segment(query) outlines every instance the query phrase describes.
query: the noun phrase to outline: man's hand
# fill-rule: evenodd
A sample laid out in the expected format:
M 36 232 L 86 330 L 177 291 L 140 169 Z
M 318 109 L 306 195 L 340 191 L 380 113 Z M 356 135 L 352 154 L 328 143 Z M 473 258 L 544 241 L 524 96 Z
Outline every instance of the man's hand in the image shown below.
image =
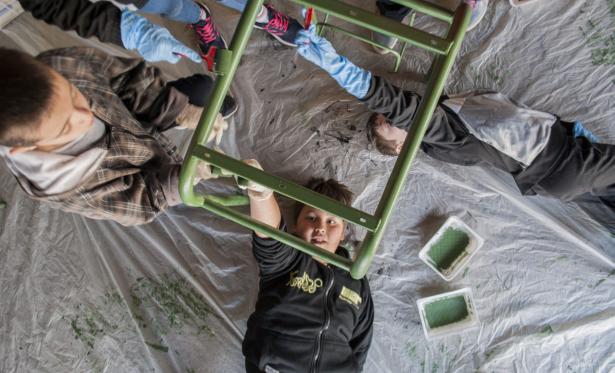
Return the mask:
M 177 118 L 176 121 L 179 126 L 186 129 L 195 129 L 197 126 L 202 115 L 204 109 L 194 105 L 188 104 L 182 111 Z M 215 139 L 215 145 L 219 145 L 221 141 L 224 131 L 228 129 L 228 124 L 222 116 L 221 114 L 217 114 L 217 115 L 207 141 L 208 143 Z
M 194 182 L 195 185 L 202 181 L 208 180 L 210 179 L 214 179 L 218 177 L 217 175 L 212 174 L 211 169 L 211 165 L 202 161 L 198 163 L 197 168 L 195 173 Z
M 123 9 L 121 17 L 121 38 L 125 48 L 130 50 L 135 49 L 149 62 L 166 61 L 174 64 L 178 62 L 182 56 L 186 57 L 198 63 L 202 62 L 200 55 L 174 38 L 166 28 L 154 24 L 150 22 L 145 18 L 125 9 Z
M 242 189 L 248 189 L 248 194 L 251 200 L 262 201 L 267 199 L 273 195 L 273 191 L 263 186 L 252 181 L 248 181 L 248 185 L 241 185 L 236 176 L 237 185 Z M 258 161 L 254 159 L 243 160 L 243 162 L 249 165 L 258 169 L 263 170 Z

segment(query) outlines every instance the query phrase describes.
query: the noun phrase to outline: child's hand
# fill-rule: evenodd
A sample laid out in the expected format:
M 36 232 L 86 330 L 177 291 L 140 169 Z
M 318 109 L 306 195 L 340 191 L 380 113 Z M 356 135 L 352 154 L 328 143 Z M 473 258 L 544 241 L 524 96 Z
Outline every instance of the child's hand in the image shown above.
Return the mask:
M 220 145 L 220 144 L 224 131 L 228 129 L 228 124 L 222 116 L 221 114 L 217 114 L 213 127 L 210 133 L 207 141 L 208 143 L 215 139 L 215 145 Z
M 195 129 L 199 122 L 204 109 L 200 107 L 189 104 L 184 109 L 177 118 L 177 123 L 181 128 L 190 129 Z M 215 145 L 219 145 L 221 141 L 224 132 L 228 127 L 228 123 L 224 119 L 221 114 L 218 113 L 217 115 L 211 131 L 207 140 L 208 143 L 215 139 Z
M 218 177 L 218 176 L 213 174 L 211 170 L 211 165 L 207 163 L 203 162 L 199 162 L 195 173 L 194 182 L 195 185 L 202 181 L 210 179 L 214 179 Z
M 248 181 L 248 185 L 242 185 L 236 177 L 236 181 L 238 186 L 242 189 L 247 189 L 249 197 L 254 200 L 260 201 L 264 200 L 268 198 L 273 194 L 272 190 L 265 187 L 252 181 Z M 263 170 L 258 161 L 254 159 L 243 160 L 244 164 L 245 163 L 260 170 Z
M 314 25 L 311 25 L 308 30 L 303 30 L 299 31 L 295 41 L 298 47 L 297 48 L 298 53 L 307 60 L 326 70 L 333 61 L 339 57 L 335 49 L 329 41 L 322 37 L 316 34 L 316 30 Z

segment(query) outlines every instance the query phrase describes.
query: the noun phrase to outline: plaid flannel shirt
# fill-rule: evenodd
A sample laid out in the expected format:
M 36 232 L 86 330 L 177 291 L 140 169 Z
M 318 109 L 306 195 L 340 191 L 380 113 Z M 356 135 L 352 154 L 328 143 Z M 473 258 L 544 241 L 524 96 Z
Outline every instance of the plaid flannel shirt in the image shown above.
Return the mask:
M 67 48 L 48 51 L 36 57 L 69 80 L 88 100 L 94 115 L 107 124 L 107 134 L 95 145 L 109 151 L 93 176 L 85 180 L 76 189 L 56 195 L 39 195 L 29 193 L 33 198 L 47 202 L 57 208 L 96 219 L 113 220 L 123 225 L 136 225 L 150 222 L 170 205 L 180 202 L 177 182 L 182 158 L 177 154 L 175 146 L 161 133 L 176 125 L 175 119 L 188 103 L 188 98 L 177 90 L 167 86 L 159 70 L 138 59 L 116 58 L 93 48 Z

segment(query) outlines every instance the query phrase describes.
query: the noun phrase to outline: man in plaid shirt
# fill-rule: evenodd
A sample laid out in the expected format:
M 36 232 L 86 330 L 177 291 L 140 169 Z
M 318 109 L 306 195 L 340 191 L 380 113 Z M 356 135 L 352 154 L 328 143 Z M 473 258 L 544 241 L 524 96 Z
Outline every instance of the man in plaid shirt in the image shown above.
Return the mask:
M 112 220 L 126 226 L 148 223 L 168 207 L 181 203 L 177 186 L 182 159 L 163 132 L 175 126 L 194 129 L 200 117 L 205 100 L 212 87 L 211 79 L 204 75 L 196 75 L 167 84 L 158 69 L 141 60 L 112 57 L 93 48 L 69 48 L 48 51 L 35 58 L 16 50 L 0 49 L 0 147 L 0 154 L 24 191 L 32 198 L 46 202 L 57 208 L 96 219 Z M 236 109 L 234 101 L 227 96 L 221 114 L 231 115 Z M 219 138 L 226 125 L 220 114 L 212 134 Z M 204 165 L 198 169 L 197 180 L 210 177 L 209 168 Z

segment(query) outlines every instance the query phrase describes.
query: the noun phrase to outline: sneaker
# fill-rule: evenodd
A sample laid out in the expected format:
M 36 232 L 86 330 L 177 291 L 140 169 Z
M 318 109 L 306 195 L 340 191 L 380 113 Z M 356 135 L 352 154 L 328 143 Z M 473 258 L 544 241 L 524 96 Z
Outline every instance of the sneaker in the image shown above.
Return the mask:
M 232 96 L 228 95 L 226 95 L 219 112 L 225 120 L 226 119 L 227 119 L 237 112 L 238 108 L 238 105 L 236 101 Z
M 218 49 L 228 49 L 228 45 L 222 36 L 217 30 L 213 22 L 209 8 L 202 4 L 197 4 L 206 12 L 207 17 L 189 26 L 194 29 L 198 38 L 199 47 L 203 55 L 207 55 L 209 51 L 210 47 L 214 46 Z
M 476 27 L 485 15 L 488 7 L 489 0 L 476 0 L 476 4 L 472 11 L 471 21 L 468 26 L 467 31 L 468 31 Z
M 398 40 L 399 39 L 379 33 L 371 31 L 371 40 L 379 44 L 380 45 L 391 49 L 394 48 Z M 390 51 L 374 45 L 372 47 L 376 53 L 384 55 L 390 53 Z M 412 9 L 411 12 L 402 19 L 401 23 L 407 24 L 406 23 L 412 13 Z
M 304 28 L 301 25 L 298 21 L 283 14 L 274 9 L 271 5 L 265 3 L 264 7 L 267 9 L 268 23 L 262 23 L 256 22 L 254 27 L 258 29 L 262 29 L 268 33 L 280 42 L 285 45 L 293 47 L 297 47 L 294 41 L 298 32 Z

